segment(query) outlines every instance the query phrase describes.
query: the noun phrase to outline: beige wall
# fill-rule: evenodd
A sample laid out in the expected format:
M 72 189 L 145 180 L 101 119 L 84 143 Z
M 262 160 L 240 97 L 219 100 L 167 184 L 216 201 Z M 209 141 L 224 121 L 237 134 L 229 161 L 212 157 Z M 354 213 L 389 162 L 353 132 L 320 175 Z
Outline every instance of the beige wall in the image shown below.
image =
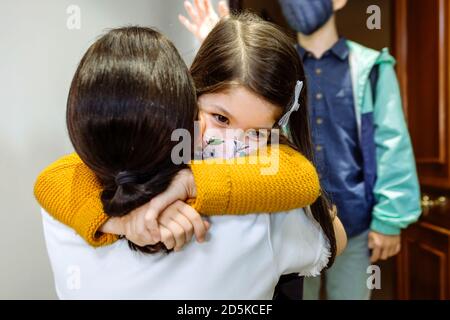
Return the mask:
M 128 24 L 156 26 L 173 40 L 186 60 L 190 61 L 198 48 L 192 36 L 179 25 L 176 14 L 183 10 L 182 0 L 39 0 L 0 0 L 0 106 L 1 110 L 0 125 L 0 198 L 1 202 L 0 225 L 2 236 L 0 244 L 0 299 L 29 298 L 47 299 L 55 298 L 51 272 L 45 248 L 38 205 L 33 198 L 33 183 L 39 171 L 56 158 L 72 151 L 65 128 L 65 106 L 69 85 L 75 69 L 84 51 L 103 29 Z M 68 30 L 66 26 L 67 6 L 77 4 L 81 10 L 81 30 Z

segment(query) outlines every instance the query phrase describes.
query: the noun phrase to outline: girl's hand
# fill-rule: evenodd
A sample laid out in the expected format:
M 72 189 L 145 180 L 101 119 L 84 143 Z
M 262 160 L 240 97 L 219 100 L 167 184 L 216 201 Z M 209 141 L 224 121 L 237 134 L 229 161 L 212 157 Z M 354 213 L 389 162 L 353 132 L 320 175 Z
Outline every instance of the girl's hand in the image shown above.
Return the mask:
M 149 231 L 153 240 L 156 243 L 160 241 L 160 232 L 157 220 L 161 212 L 178 200 L 184 201 L 190 198 L 196 198 L 196 189 L 194 177 L 190 169 L 183 169 L 176 175 L 167 189 L 162 193 L 155 197 L 148 203 L 134 210 L 145 212 L 143 215 L 144 221 L 143 225 L 145 229 Z
M 142 244 L 149 245 L 155 244 L 162 241 L 158 218 L 163 211 L 178 200 L 184 201 L 190 198 L 196 198 L 196 190 L 195 181 L 192 172 L 188 169 L 184 169 L 177 174 L 172 181 L 167 190 L 155 197 L 148 203 L 134 210 L 124 217 L 111 218 L 101 227 L 99 231 L 113 234 L 126 235 L 128 239 L 137 245 L 142 246 Z
M 113 217 L 107 220 L 102 226 L 99 231 L 106 233 L 114 234 L 124 236 L 133 243 L 139 246 L 153 245 L 159 242 L 161 237 L 160 234 L 160 229 L 158 225 L 157 226 L 158 239 L 155 239 L 150 231 L 146 226 L 146 222 L 145 218 L 146 214 L 146 209 L 142 206 L 121 217 Z M 166 238 L 169 237 L 167 230 L 164 230 L 164 234 Z
M 214 10 L 211 5 L 210 0 L 194 0 L 194 7 L 189 1 L 185 1 L 184 4 L 186 10 L 191 20 L 188 19 L 182 15 L 179 15 L 179 19 L 182 24 L 201 42 L 205 41 L 204 40 L 217 23 L 219 19 L 228 15 L 229 15 L 229 9 L 226 1 L 219 1 L 218 7 L 219 17 Z
M 164 228 L 171 233 L 161 231 L 161 240 L 165 245 L 167 249 L 174 249 L 174 251 L 179 251 L 185 244 L 190 242 L 195 233 L 198 242 L 203 242 L 206 234 L 210 226 L 209 222 L 203 220 L 198 212 L 182 201 L 178 200 L 164 210 L 158 218 L 161 228 Z
M 190 242 L 194 234 L 199 242 L 203 242 L 207 231 L 210 226 L 209 222 L 203 221 L 199 213 L 194 208 L 179 200 L 169 206 L 162 212 L 158 218 L 159 228 L 162 243 L 164 243 L 167 249 L 173 249 L 178 252 L 186 243 Z M 111 218 L 105 223 L 101 229 L 102 232 L 111 233 L 125 236 L 130 241 L 139 246 L 153 245 L 159 242 L 154 240 L 151 234 L 145 225 L 145 219 L 146 211 L 141 207 L 122 217 L 115 217 Z

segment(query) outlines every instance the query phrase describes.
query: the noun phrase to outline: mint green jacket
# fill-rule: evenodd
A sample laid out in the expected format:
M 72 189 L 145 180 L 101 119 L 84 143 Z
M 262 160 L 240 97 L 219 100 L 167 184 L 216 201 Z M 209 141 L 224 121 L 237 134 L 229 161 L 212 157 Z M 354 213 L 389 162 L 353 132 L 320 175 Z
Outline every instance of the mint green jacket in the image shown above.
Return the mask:
M 388 235 L 398 235 L 401 230 L 417 220 L 421 213 L 420 192 L 414 156 L 410 138 L 402 109 L 402 102 L 398 82 L 394 68 L 395 60 L 385 48 L 380 52 L 367 48 L 348 40 L 350 52 L 349 58 L 352 77 L 360 144 L 364 160 L 364 170 L 366 190 L 373 190 L 371 194 L 373 205 L 371 230 Z M 374 66 L 378 67 L 378 80 L 373 90 L 369 75 Z M 372 91 L 376 92 L 374 97 Z

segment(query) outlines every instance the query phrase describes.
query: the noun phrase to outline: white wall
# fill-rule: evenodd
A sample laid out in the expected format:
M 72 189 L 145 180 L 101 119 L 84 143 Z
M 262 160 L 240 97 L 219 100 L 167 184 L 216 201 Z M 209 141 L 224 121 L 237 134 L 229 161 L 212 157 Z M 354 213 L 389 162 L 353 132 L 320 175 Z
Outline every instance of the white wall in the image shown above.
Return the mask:
M 55 298 L 51 272 L 45 248 L 38 206 L 33 196 L 33 183 L 38 173 L 48 164 L 62 155 L 72 151 L 65 126 L 65 107 L 68 90 L 72 76 L 83 53 L 96 37 L 106 28 L 135 24 L 157 27 L 173 41 L 187 62 L 191 61 L 197 48 L 196 40 L 178 23 L 177 13 L 184 11 L 181 0 L 0 0 L 0 199 L 1 203 L 0 228 L 2 235 L 0 243 L 0 299 L 48 299 Z M 81 30 L 69 30 L 66 25 L 68 5 L 78 5 L 81 10 Z

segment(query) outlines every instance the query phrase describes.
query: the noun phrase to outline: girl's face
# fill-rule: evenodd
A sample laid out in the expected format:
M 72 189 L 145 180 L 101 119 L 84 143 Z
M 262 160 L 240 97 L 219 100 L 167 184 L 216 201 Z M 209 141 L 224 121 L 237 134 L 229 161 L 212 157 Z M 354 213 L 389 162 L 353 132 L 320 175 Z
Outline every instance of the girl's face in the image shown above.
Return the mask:
M 200 116 L 203 127 L 203 133 L 221 137 L 230 136 L 230 132 L 237 132 L 233 137 L 239 140 L 256 139 L 265 139 L 263 131 L 257 131 L 260 129 L 266 129 L 269 134 L 277 119 L 281 116 L 282 110 L 281 108 L 267 101 L 241 85 L 237 85 L 223 92 L 203 94 L 199 98 L 199 104 Z M 242 133 L 246 133 L 243 137 Z

